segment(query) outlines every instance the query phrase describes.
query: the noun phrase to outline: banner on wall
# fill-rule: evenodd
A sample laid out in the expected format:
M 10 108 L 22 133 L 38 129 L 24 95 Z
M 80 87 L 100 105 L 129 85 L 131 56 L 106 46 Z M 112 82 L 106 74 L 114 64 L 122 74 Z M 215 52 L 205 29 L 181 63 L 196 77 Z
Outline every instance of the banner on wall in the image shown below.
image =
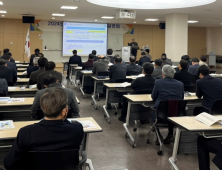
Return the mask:
M 134 29 L 135 29 L 133 24 L 108 24 L 108 33 L 123 34 L 134 34 Z

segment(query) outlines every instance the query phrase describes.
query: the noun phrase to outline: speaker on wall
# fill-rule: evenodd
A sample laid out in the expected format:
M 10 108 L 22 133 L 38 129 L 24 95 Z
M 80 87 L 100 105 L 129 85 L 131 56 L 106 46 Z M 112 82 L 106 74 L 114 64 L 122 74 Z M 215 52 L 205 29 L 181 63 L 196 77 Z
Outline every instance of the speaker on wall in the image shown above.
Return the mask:
M 159 25 L 160 30 L 161 29 L 165 29 L 165 24 L 166 26 L 165 22 L 160 22 Z
M 23 16 L 22 19 L 23 19 L 23 23 L 35 23 L 35 16 Z

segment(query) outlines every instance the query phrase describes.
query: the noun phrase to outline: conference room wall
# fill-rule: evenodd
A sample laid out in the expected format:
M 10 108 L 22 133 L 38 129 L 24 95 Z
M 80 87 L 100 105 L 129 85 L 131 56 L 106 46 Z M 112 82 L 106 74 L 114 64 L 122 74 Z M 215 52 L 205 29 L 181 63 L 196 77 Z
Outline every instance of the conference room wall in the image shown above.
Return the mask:
M 14 19 L 0 19 L 0 50 L 2 55 L 3 53 L 3 49 L 5 48 L 9 48 L 15 60 L 24 61 L 29 61 L 26 54 L 24 54 L 24 49 L 26 38 L 27 32 L 30 27 L 30 24 L 24 24 L 23 25 L 22 20 Z M 39 39 L 39 34 L 43 34 L 42 33 L 41 31 L 37 32 L 30 32 L 31 54 L 33 53 L 35 48 L 43 49 L 42 48 L 42 39 Z
M 210 28 L 207 28 L 207 54 L 211 53 L 209 52 L 214 52 L 218 55 L 222 55 L 222 28 L 220 27 L 214 27 Z
M 133 35 L 129 34 L 124 34 L 124 37 L 123 42 L 126 46 L 129 41 L 130 43 L 132 38 L 135 38 L 141 49 L 143 45 L 144 46 L 149 45 L 151 55 L 153 60 L 159 58 L 160 58 L 161 54 L 165 52 L 165 30 L 160 30 L 159 26 L 153 25 L 135 25 L 135 31 Z M 206 54 L 206 28 L 204 27 L 189 27 L 188 30 L 188 55 L 191 57 L 195 57 L 200 58 L 200 56 Z M 139 60 L 140 56 L 140 52 L 139 50 L 137 59 Z

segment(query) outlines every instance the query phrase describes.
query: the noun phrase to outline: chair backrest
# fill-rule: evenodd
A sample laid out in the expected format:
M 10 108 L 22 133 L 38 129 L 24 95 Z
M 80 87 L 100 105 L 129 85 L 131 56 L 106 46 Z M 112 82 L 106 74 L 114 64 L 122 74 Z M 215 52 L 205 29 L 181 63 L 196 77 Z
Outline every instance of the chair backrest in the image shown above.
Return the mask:
M 79 162 L 79 151 L 76 149 L 72 149 L 74 150 L 55 151 L 32 151 L 27 153 L 24 157 L 20 167 L 24 170 L 58 170 L 77 170 L 77 169 Z
M 122 83 L 126 82 L 131 83 L 132 81 L 132 79 L 131 79 L 125 78 L 127 79 L 118 79 L 114 82 L 117 83 Z
M 152 94 L 152 90 L 135 90 L 134 89 L 133 94 Z
M 198 75 L 192 75 L 191 82 L 192 84 L 196 85 L 196 81 L 200 78 L 199 77 Z
M 210 74 L 215 74 L 217 72 L 215 71 L 210 71 Z
M 162 120 L 167 122 L 167 118 L 169 115 L 169 102 L 172 100 L 167 100 L 169 101 L 161 101 L 156 111 L 157 112 L 157 116 L 162 119 Z M 176 100 L 174 101 L 178 101 L 177 104 L 177 116 L 185 116 L 186 114 L 186 110 L 185 110 L 187 102 L 188 101 L 182 100 Z
M 221 100 L 217 100 L 215 101 L 211 110 L 211 114 L 214 115 L 221 115 L 221 110 L 222 102 L 222 98 Z
M 185 85 L 184 87 L 184 91 L 187 92 L 196 92 L 196 85 Z
M 0 97 L 5 97 L 8 96 L 4 93 L 0 93 Z
M 107 71 L 103 71 L 105 72 L 98 72 L 98 76 L 109 76 L 109 72 Z

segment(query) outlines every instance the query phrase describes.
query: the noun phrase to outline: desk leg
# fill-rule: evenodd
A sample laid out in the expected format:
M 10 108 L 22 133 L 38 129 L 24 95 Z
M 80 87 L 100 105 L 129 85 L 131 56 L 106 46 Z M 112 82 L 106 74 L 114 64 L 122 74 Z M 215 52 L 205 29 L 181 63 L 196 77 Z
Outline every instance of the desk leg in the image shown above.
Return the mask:
M 73 83 L 75 87 L 75 90 L 78 90 L 76 82 L 77 72 L 79 71 L 75 70 L 75 75 Z
M 179 170 L 177 166 L 176 165 L 177 157 L 179 142 L 180 138 L 181 128 L 180 130 L 177 126 L 176 133 L 174 144 L 173 152 L 172 157 L 169 158 L 169 160 L 171 164 L 172 165 L 171 170 Z
M 81 93 L 82 93 L 84 99 L 86 97 L 84 91 L 83 92 L 84 86 L 84 79 L 85 75 L 83 74 L 82 80 L 82 84 L 80 88 Z
M 126 133 L 126 137 L 130 137 L 131 141 L 133 142 L 132 147 L 136 148 L 134 147 L 136 147 L 136 142 L 129 130 L 128 128 L 129 124 L 131 106 L 132 105 L 131 102 L 128 102 L 128 107 L 127 112 L 126 123 L 123 124 L 124 129 L 125 127 Z
M 72 76 L 72 67 L 70 65 L 69 70 L 70 68 L 69 75 L 69 79 L 72 85 L 73 85 Z
M 96 91 L 97 83 L 95 79 L 94 82 L 94 91 L 92 96 L 93 102 L 90 104 L 94 105 L 95 110 L 97 110 L 98 106 L 98 105 L 95 99 L 96 95 Z
M 107 121 L 110 125 L 111 122 L 109 114 L 107 110 L 108 104 L 108 99 L 109 95 L 108 97 L 109 93 L 109 89 L 107 87 L 106 92 L 106 96 L 105 105 L 103 107 L 105 114 L 104 116 L 107 117 Z

